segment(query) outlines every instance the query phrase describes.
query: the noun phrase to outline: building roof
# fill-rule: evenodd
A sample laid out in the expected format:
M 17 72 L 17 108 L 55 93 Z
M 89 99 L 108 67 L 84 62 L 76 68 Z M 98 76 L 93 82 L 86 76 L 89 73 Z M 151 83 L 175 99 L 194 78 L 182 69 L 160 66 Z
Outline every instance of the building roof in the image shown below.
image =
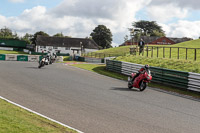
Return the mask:
M 179 43 L 192 40 L 194 39 L 190 38 L 186 38 L 188 37 L 180 38 L 176 38 L 168 37 L 164 37 L 150 36 L 141 36 L 139 39 L 140 41 L 141 37 L 146 44 L 150 44 L 158 40 L 158 39 L 165 38 L 166 38 L 172 41 L 176 44 L 177 43 Z M 132 44 L 132 39 L 131 41 L 131 39 L 127 41 L 120 45 L 121 46 L 125 46 L 127 44 Z M 133 40 L 134 42 L 133 43 L 136 44 L 137 44 L 137 41 Z
M 36 45 L 42 46 L 46 46 L 63 47 L 81 47 L 82 44 L 83 48 L 92 49 L 99 49 L 98 45 L 92 40 L 91 39 L 79 38 L 74 38 L 58 37 L 50 37 L 38 35 L 36 39 Z
M 178 38 L 166 37 L 169 39 L 175 42 L 175 43 L 179 43 L 192 40 L 194 39 L 183 37 L 185 38 Z
M 148 44 L 160 38 L 161 37 L 153 36 L 142 36 L 138 39 L 140 40 L 142 38 L 145 43 Z M 129 40 L 120 45 L 120 46 L 124 46 L 127 44 L 125 43 L 132 44 L 132 40 L 135 45 L 136 43 L 137 45 L 138 41 L 130 39 Z
M 148 44 L 160 38 L 161 37 L 155 36 L 141 36 L 141 37 L 146 44 Z

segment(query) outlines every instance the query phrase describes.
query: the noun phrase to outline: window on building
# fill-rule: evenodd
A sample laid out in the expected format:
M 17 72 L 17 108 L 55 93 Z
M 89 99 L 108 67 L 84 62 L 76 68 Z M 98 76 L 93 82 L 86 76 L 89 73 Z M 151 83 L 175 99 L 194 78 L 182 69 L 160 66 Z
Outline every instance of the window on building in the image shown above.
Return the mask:
M 54 49 L 58 49 L 58 47 L 53 47 Z
M 65 50 L 70 50 L 70 48 L 69 47 L 65 47 Z
M 40 48 L 46 48 L 46 46 L 40 46 Z

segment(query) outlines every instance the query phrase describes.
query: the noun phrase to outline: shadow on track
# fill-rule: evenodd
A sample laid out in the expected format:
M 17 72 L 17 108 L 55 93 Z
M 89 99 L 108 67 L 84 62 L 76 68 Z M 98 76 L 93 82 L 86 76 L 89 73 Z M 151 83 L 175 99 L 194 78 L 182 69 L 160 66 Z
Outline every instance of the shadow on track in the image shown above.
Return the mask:
M 120 87 L 113 87 L 109 90 L 113 90 L 124 91 L 133 91 L 138 92 L 140 91 L 136 89 L 132 89 Z
M 40 69 L 38 67 L 25 67 L 25 68 L 29 68 L 29 69 Z M 44 68 L 42 68 L 43 70 Z M 41 69 L 41 68 L 40 68 Z

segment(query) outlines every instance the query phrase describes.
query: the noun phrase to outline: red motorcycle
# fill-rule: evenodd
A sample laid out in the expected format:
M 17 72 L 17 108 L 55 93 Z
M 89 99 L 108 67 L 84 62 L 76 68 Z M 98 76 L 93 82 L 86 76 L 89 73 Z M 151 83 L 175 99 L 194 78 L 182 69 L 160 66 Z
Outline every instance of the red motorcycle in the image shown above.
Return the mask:
M 131 89 L 134 87 L 139 89 L 140 91 L 144 91 L 146 88 L 148 84 L 152 79 L 151 73 L 150 70 L 144 70 L 144 72 L 141 72 L 134 80 L 133 82 L 132 80 L 136 74 L 137 73 L 132 73 L 131 76 L 128 77 L 128 88 Z

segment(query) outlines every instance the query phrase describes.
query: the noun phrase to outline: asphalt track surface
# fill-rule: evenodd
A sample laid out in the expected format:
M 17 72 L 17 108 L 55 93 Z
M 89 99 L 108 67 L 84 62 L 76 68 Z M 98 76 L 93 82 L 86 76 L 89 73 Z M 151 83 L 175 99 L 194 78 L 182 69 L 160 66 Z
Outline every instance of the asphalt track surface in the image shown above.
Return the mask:
M 4 97 L 12 101 L 35 111 L 63 123 L 86 133 L 200 133 L 200 102 L 193 100 L 157 91 L 152 88 L 147 88 L 143 93 L 136 90 L 131 90 L 127 89 L 127 82 L 100 75 L 95 73 L 58 63 L 47 66 L 41 69 L 37 68 L 38 63 L 10 61 L 0 61 L 0 96 Z

